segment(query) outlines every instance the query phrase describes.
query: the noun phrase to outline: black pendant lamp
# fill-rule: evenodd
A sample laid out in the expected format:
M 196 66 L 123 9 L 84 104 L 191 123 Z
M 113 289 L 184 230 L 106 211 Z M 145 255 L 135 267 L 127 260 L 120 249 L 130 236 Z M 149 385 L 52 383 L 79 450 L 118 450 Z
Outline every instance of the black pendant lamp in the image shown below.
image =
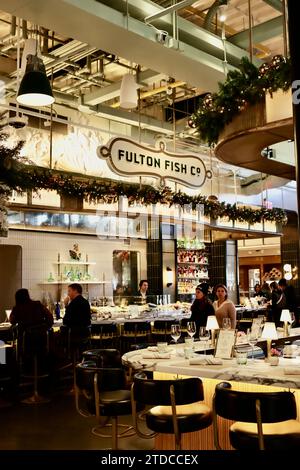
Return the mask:
M 54 98 L 49 80 L 46 74 L 46 70 L 42 60 L 36 55 L 29 54 L 27 57 L 27 61 L 26 70 L 19 87 L 17 98 L 18 103 L 26 106 L 39 107 L 48 106 L 54 103 Z

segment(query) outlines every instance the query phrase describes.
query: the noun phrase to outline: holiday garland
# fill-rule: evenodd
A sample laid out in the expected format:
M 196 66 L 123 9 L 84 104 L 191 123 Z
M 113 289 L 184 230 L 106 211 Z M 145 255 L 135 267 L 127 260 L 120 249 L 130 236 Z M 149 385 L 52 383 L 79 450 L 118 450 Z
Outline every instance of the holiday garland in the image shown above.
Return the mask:
M 81 198 L 88 202 L 114 203 L 122 196 L 127 196 L 129 204 L 138 203 L 145 205 L 160 203 L 168 205 L 189 206 L 194 209 L 199 205 L 204 205 L 204 215 L 212 218 L 225 217 L 233 221 L 247 222 L 251 224 L 259 223 L 264 220 L 284 224 L 288 221 L 284 210 L 276 208 L 272 209 L 262 208 L 255 210 L 247 207 L 228 204 L 200 194 L 191 196 L 180 191 L 175 192 L 167 187 L 158 189 L 151 186 L 120 182 L 108 179 L 95 178 L 61 171 L 53 170 L 26 164 L 19 154 L 23 143 L 19 143 L 15 148 L 9 149 L 0 144 L 0 197 L 7 198 L 12 190 L 22 193 L 28 191 L 35 192 L 42 189 L 56 191 L 61 195 Z M 0 133 L 0 141 L 4 139 L 4 135 Z
M 198 110 L 191 116 L 188 122 L 189 126 L 198 130 L 202 140 L 211 144 L 217 143 L 221 132 L 228 123 L 249 105 L 253 105 L 264 100 L 266 91 L 271 95 L 278 90 L 287 91 L 291 85 L 291 66 L 290 59 L 286 59 L 281 55 L 275 55 L 270 63 L 264 63 L 258 68 L 250 62 L 247 57 L 242 58 L 239 70 L 230 71 L 224 83 L 219 83 L 219 89 L 218 93 L 211 94 L 209 93 L 200 99 Z

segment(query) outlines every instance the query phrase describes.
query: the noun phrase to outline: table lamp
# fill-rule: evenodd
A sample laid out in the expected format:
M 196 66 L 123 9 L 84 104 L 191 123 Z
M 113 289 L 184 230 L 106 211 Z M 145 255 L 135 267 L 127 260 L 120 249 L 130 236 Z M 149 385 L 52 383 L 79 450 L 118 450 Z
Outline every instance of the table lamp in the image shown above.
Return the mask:
M 274 339 L 278 339 L 278 337 L 275 324 L 274 322 L 266 322 L 263 329 L 261 338 L 267 340 L 267 357 L 269 360 L 271 353 L 270 355 L 271 347 L 271 341 Z
M 284 336 L 289 336 L 288 327 L 288 323 L 292 324 L 292 320 L 290 312 L 288 309 L 283 309 L 280 317 L 280 321 L 284 322 Z
M 214 348 L 215 344 L 215 330 L 220 328 L 219 327 L 215 314 L 207 317 L 206 329 L 207 331 L 211 331 L 211 335 L 212 345 Z

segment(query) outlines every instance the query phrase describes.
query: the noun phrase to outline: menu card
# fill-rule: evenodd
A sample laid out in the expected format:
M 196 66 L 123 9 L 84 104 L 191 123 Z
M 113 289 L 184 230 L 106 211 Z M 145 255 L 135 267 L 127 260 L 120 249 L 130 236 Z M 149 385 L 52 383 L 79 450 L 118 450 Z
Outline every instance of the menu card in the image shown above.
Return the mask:
M 235 330 L 226 330 L 220 329 L 215 350 L 215 358 L 229 359 L 232 357 L 233 353 L 233 349 L 235 342 L 236 337 L 235 332 Z

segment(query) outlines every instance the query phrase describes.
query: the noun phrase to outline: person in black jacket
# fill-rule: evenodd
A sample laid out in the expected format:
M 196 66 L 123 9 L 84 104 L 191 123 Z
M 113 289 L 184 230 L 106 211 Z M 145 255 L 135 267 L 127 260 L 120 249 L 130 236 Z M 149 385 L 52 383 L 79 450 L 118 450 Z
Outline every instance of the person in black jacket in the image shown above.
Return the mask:
M 199 330 L 200 326 L 206 326 L 207 321 L 207 317 L 211 315 L 215 315 L 213 306 L 208 297 L 209 287 L 208 283 L 202 283 L 197 286 L 196 291 L 196 297 L 191 307 L 191 314 L 190 321 L 194 321 L 196 324 L 196 337 L 200 336 L 199 335 Z
M 91 316 L 90 305 L 88 301 L 82 296 L 82 285 L 75 283 L 68 286 L 68 296 L 65 300 L 66 307 L 66 311 L 63 320 L 63 325 L 64 325 L 70 328 L 85 328 L 91 325 Z
M 50 329 L 53 324 L 53 317 L 47 308 L 42 305 L 40 301 L 35 301 L 31 299 L 29 293 L 27 289 L 22 288 L 17 291 L 15 295 L 15 300 L 16 302 L 13 308 L 9 319 L 11 324 L 14 325 L 18 324 L 19 328 L 23 330 L 33 327 L 44 325 Z

